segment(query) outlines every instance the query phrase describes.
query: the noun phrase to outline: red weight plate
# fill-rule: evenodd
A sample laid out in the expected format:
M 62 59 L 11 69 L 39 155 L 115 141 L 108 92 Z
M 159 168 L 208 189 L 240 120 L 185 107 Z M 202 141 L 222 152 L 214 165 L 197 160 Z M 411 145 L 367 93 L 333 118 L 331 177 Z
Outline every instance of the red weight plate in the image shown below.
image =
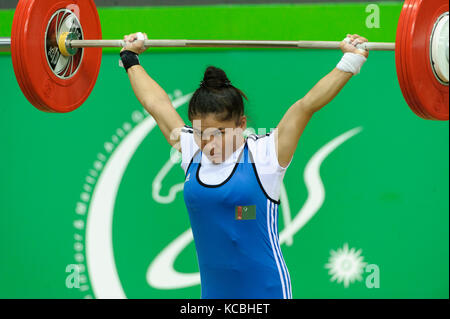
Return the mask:
M 23 42 L 26 41 L 25 37 L 21 36 L 21 33 L 25 26 L 27 21 L 24 17 L 27 10 L 30 6 L 33 0 L 21 0 L 18 4 L 15 12 L 12 29 L 11 44 L 11 54 L 16 78 L 25 96 L 29 101 L 33 105 L 41 111 L 50 112 L 54 112 L 53 110 L 49 109 L 36 98 L 35 93 L 29 83 L 25 68 L 23 64 L 24 60 L 22 58 L 23 46 Z
M 409 14 L 408 19 L 405 23 L 406 27 L 410 29 L 408 30 L 410 31 L 405 33 L 403 40 L 403 48 L 405 53 L 403 59 L 403 64 L 406 70 L 405 75 L 405 79 L 409 85 L 407 87 L 409 100 L 415 102 L 411 102 L 411 106 L 414 110 L 418 116 L 424 119 L 431 119 L 423 110 L 420 106 L 420 103 L 418 103 L 416 98 L 414 92 L 413 82 L 409 80 L 410 76 L 409 70 L 410 63 L 408 59 L 408 51 L 406 51 L 408 47 L 408 40 L 410 37 L 409 32 L 412 31 L 411 24 L 413 23 L 414 15 L 414 10 L 409 10 Z M 412 8 L 415 8 L 416 4 L 423 0 L 414 0 L 414 4 Z
M 60 54 L 55 40 L 60 32 L 68 31 L 73 32 L 78 32 L 82 39 L 101 39 L 101 31 L 100 22 L 94 1 L 88 0 L 75 2 L 67 0 L 20 0 L 14 18 L 17 22 L 15 32 L 15 41 L 16 45 L 12 50 L 13 62 L 15 71 L 19 76 L 23 93 L 34 106 L 43 111 L 62 113 L 70 112 L 78 108 L 89 96 L 95 84 L 99 72 L 101 61 L 101 48 L 96 48 L 79 50 L 75 56 L 68 58 L 64 57 Z
M 414 49 L 408 57 L 412 62 L 408 68 L 408 73 L 419 80 L 412 82 L 412 94 L 418 102 L 417 107 L 421 109 L 429 119 L 445 121 L 449 119 L 449 87 L 439 82 L 434 73 L 431 62 L 430 52 L 431 39 L 433 28 L 438 19 L 441 15 L 449 10 L 449 5 L 448 1 L 440 0 L 420 0 L 417 4 L 417 15 L 414 16 L 415 20 L 414 36 L 408 38 L 407 46 Z
M 409 25 L 415 27 L 410 27 L 411 34 L 407 36 L 404 45 L 405 51 L 403 59 L 406 65 L 406 78 L 416 80 L 408 82 L 409 97 L 410 105 L 415 108 L 422 118 L 433 120 L 448 120 L 448 86 L 442 85 L 436 78 L 431 68 L 430 55 L 430 47 L 431 31 L 438 17 L 444 12 L 448 10 L 448 3 L 447 10 L 443 10 L 442 6 L 436 1 L 426 2 L 422 0 L 415 0 L 414 4 L 411 8 Z M 433 12 L 440 12 L 436 16 Z M 437 84 L 438 91 L 434 86 Z M 440 88 L 443 92 L 438 92 Z M 430 15 L 434 16 L 430 19 Z M 422 16 L 422 20 L 418 17 Z
M 406 49 L 405 49 L 408 36 L 411 31 L 411 12 L 413 12 L 412 8 L 414 8 L 416 2 L 421 0 L 405 0 L 401 13 L 397 29 L 396 40 L 396 49 L 395 53 L 396 61 L 397 74 L 399 82 L 403 95 L 411 110 L 418 116 L 427 120 L 428 118 L 421 109 L 418 109 L 414 99 L 411 95 L 410 91 L 412 90 L 408 76 L 407 67 L 408 67 Z
M 448 86 L 441 83 L 437 80 L 432 69 L 430 58 L 430 40 L 433 27 L 439 16 L 448 10 L 448 2 L 441 0 L 406 0 L 400 18 L 397 32 L 396 49 L 396 53 L 397 71 L 401 88 L 407 102 L 415 113 L 424 119 L 439 120 L 449 120 L 449 91 Z
M 422 0 L 407 0 L 404 4 L 400 21 L 399 26 L 400 28 L 397 33 L 396 47 L 398 44 L 398 50 L 396 49 L 397 68 L 401 65 L 401 69 L 398 73 L 403 78 L 400 82 L 405 99 L 414 113 L 418 116 L 424 119 L 430 119 L 428 115 L 426 115 L 418 105 L 415 98 L 412 94 L 413 88 L 408 73 L 408 69 L 409 63 L 407 57 L 407 40 L 412 30 L 411 26 L 413 17 L 413 12 L 417 2 Z
M 29 88 L 25 83 L 27 78 L 23 73 L 23 68 L 21 56 L 22 48 L 23 47 L 22 42 L 23 39 L 17 36 L 18 31 L 23 29 L 23 13 L 26 11 L 23 9 L 29 1 L 19 1 L 15 13 L 12 26 L 11 37 L 11 55 L 17 82 L 25 96 L 30 102 L 32 104 L 38 108 L 43 111 L 51 111 L 45 108 L 38 107 L 39 103 L 38 102 Z

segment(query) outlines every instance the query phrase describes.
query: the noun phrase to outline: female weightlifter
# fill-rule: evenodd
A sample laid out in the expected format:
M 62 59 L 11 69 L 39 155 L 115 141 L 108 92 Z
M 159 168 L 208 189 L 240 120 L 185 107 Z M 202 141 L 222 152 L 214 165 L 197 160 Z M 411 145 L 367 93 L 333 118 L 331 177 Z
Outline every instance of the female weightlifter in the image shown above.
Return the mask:
M 127 46 L 121 52 L 122 63 L 127 72 L 133 89 L 139 101 L 155 120 L 170 145 L 181 152 L 182 160 L 181 166 L 185 172 L 184 199 L 188 211 L 196 248 L 201 279 L 201 297 L 219 299 L 292 299 L 291 280 L 279 245 L 278 230 L 278 214 L 280 186 L 295 152 L 301 135 L 312 116 L 330 102 L 341 90 L 354 74 L 358 74 L 368 55 L 367 51 L 357 48 L 357 45 L 368 40 L 358 35 L 348 35 L 340 47 L 344 54 L 341 60 L 334 69 L 317 83 L 306 95 L 291 106 L 271 133 L 261 135 L 251 134 L 245 137 L 243 133 L 247 127 L 244 105 L 245 94 L 231 83 L 223 70 L 215 67 L 208 67 L 200 84 L 189 102 L 188 117 L 193 126 L 186 125 L 171 103 L 167 94 L 146 72 L 139 62 L 138 55 L 146 50 L 143 40 L 147 39 L 147 34 L 137 33 L 123 37 Z

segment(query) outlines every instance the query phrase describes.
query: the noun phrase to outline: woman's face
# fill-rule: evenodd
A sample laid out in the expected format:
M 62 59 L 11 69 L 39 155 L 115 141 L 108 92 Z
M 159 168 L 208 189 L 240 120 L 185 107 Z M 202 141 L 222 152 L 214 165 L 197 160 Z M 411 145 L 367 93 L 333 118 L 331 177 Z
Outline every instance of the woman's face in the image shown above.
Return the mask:
M 197 144 L 205 155 L 215 164 L 223 163 L 227 158 L 235 152 L 237 148 L 241 146 L 244 140 L 243 133 L 246 128 L 246 117 L 242 116 L 238 125 L 237 126 L 235 120 L 223 121 L 217 121 L 214 114 L 209 114 L 205 116 L 195 118 L 192 120 L 195 140 Z

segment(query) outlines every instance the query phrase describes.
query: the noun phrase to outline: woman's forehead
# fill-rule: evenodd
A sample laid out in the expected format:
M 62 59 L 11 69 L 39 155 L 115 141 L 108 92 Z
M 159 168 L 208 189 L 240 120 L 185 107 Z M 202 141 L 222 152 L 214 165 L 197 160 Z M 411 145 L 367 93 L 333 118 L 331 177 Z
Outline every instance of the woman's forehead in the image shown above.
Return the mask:
M 208 116 L 208 117 L 197 118 L 192 121 L 193 125 L 193 128 L 202 130 L 209 129 L 220 129 L 220 130 L 228 128 L 235 128 L 236 126 L 234 121 L 233 120 L 225 121 L 219 121 L 213 117 L 212 116 Z

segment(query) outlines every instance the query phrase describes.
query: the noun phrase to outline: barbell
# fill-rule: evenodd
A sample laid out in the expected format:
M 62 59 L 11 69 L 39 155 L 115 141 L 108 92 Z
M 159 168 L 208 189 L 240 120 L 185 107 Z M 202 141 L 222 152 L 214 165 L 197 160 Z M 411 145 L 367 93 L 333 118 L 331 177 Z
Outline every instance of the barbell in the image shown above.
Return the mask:
M 0 38 L 0 51 L 10 51 L 15 74 L 21 90 L 31 104 L 40 110 L 47 112 L 65 113 L 73 111 L 82 105 L 91 93 L 98 76 L 102 56 L 101 47 L 124 47 L 124 40 L 103 40 L 99 16 L 93 0 L 60 0 L 20 0 L 16 8 L 12 25 L 11 38 Z M 445 121 L 449 119 L 449 53 L 448 2 L 444 0 L 405 0 L 399 19 L 395 43 L 364 43 L 362 49 L 378 51 L 395 51 L 396 68 L 401 90 L 407 103 L 415 114 L 424 119 Z M 289 48 L 312 49 L 339 49 L 340 41 L 256 41 L 234 40 L 145 40 L 145 47 L 221 47 L 244 48 Z

